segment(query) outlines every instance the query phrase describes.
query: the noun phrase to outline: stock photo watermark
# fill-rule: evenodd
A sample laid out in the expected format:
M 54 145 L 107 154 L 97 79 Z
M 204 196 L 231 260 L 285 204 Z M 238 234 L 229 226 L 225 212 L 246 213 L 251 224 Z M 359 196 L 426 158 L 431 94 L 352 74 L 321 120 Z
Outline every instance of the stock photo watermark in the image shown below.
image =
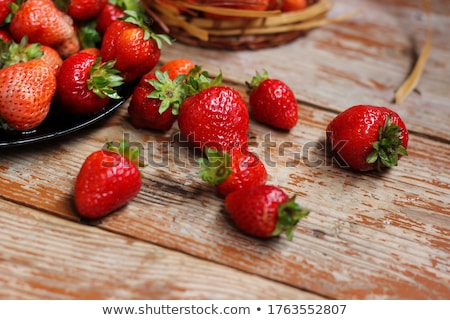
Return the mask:
M 247 151 L 252 152 L 258 155 L 267 167 L 297 167 L 302 165 L 313 168 L 324 166 L 330 166 L 349 167 L 339 155 L 339 151 L 346 145 L 346 141 L 337 144 L 333 150 L 328 146 L 325 139 L 321 141 L 310 141 L 301 145 L 293 141 L 282 141 L 273 138 L 270 132 L 263 135 L 260 139 L 250 140 L 247 144 L 240 146 L 241 151 Z M 199 167 L 198 159 L 204 156 L 202 149 L 194 143 L 195 139 L 188 139 L 184 137 L 178 132 L 169 137 L 162 139 L 146 141 L 136 141 L 131 138 L 129 133 L 125 132 L 121 140 L 129 146 L 130 153 L 137 149 L 139 150 L 139 164 L 147 166 L 160 168 L 164 167 L 175 166 L 184 168 L 193 167 Z M 102 150 L 107 150 L 111 145 L 111 143 L 105 143 Z M 114 148 L 119 148 L 119 142 L 112 142 Z M 114 162 L 104 165 L 114 166 Z

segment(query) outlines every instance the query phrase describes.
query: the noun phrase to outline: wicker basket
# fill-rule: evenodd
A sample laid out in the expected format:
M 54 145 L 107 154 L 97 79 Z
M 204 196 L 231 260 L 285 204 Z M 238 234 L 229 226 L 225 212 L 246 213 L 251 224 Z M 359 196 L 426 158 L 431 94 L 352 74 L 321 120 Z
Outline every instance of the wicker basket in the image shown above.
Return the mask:
M 143 0 L 144 5 L 159 27 L 175 39 L 186 44 L 208 48 L 232 50 L 257 49 L 278 46 L 292 41 L 297 38 L 306 34 L 308 30 L 322 25 L 329 22 L 326 16 L 331 7 L 329 0 L 312 0 L 306 8 L 299 11 L 282 13 L 278 10 L 264 11 L 232 9 L 213 6 L 193 4 L 187 1 L 175 0 Z M 206 17 L 212 13 L 220 17 L 212 18 Z M 220 18 L 221 14 L 225 17 Z

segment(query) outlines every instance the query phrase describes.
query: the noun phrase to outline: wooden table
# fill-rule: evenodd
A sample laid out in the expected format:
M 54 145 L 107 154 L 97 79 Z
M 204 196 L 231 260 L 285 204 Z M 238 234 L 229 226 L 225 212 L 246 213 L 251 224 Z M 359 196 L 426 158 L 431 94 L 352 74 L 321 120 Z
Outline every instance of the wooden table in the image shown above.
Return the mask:
M 55 140 L 0 151 L 0 298 L 27 299 L 404 299 L 450 299 L 450 45 L 447 37 L 450 26 L 450 3 L 446 0 L 432 0 L 433 48 L 418 86 L 401 105 L 392 102 L 395 91 L 408 75 L 425 42 L 427 18 L 421 1 L 363 0 L 335 0 L 329 16 L 333 17 L 361 9 L 357 15 L 342 22 L 324 26 L 289 44 L 265 50 L 232 52 L 201 49 L 177 43 L 164 49 L 161 62 L 185 55 L 212 72 L 222 70 L 226 84 L 236 87 L 245 95 L 244 83 L 257 71 L 268 70 L 271 75 L 287 82 L 293 88 L 299 103 L 299 124 L 287 134 L 251 121 L 252 150 L 268 163 L 269 183 L 277 185 L 290 194 L 297 194 L 297 202 L 312 211 L 298 226 L 292 243 L 284 237 L 263 241 L 243 235 L 235 228 L 224 212 L 223 199 L 197 176 L 196 155 L 182 147 L 176 126 L 170 132 L 160 133 L 136 129 L 128 122 L 126 105 L 101 124 Z M 409 156 L 401 159 L 399 166 L 382 173 L 357 173 L 331 165 L 322 147 L 327 123 L 341 111 L 355 104 L 388 105 L 401 115 L 410 130 Z M 148 166 L 143 169 L 143 187 L 136 199 L 95 226 L 81 224 L 72 207 L 72 193 L 75 178 L 84 159 L 107 140 L 121 140 L 124 136 L 144 146 Z

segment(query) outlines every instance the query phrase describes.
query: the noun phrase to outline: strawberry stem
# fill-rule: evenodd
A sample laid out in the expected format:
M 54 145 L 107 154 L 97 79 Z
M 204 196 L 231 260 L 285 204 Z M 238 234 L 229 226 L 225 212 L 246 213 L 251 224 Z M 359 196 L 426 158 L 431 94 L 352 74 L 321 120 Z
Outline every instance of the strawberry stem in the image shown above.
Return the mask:
M 277 236 L 281 234 L 281 232 L 285 231 L 288 240 L 292 241 L 294 228 L 298 222 L 309 214 L 309 211 L 300 207 L 300 205 L 295 202 L 295 195 L 287 201 L 282 203 L 278 206 L 278 219 L 277 224 L 274 230 L 271 234 L 271 236 Z
M 221 152 L 215 149 L 206 147 L 205 150 L 206 159 L 201 157 L 198 161 L 199 164 L 202 169 L 199 172 L 199 176 L 206 182 L 213 185 L 217 185 L 224 181 L 232 172 L 231 165 L 231 158 L 229 154 L 225 151 Z
M 372 163 L 376 163 L 376 169 L 381 172 L 382 166 L 388 167 L 397 166 L 398 162 L 399 155 L 408 156 L 406 148 L 402 146 L 402 141 L 399 137 L 402 131 L 402 129 L 397 125 L 391 124 L 391 114 L 389 114 L 386 119 L 383 127 L 381 126 L 378 127 L 378 141 L 373 142 L 372 146 L 374 150 L 366 157 L 366 162 L 370 164 Z
M 264 80 L 268 79 L 268 72 L 265 70 L 264 70 L 262 75 L 258 72 L 256 72 L 256 74 L 251 80 L 251 82 L 246 82 L 247 89 L 247 93 L 250 94 L 252 90 L 258 87 Z

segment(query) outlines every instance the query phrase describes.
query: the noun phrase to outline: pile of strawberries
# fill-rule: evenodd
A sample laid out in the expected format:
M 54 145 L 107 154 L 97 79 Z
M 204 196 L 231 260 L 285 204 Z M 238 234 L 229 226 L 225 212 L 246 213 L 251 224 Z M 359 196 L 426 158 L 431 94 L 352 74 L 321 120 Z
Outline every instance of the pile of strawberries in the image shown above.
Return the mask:
M 116 1 L 110 3 L 106 0 L 69 0 L 56 2 L 49 0 L 0 0 L 0 7 L 0 97 L 0 122 L 3 128 L 22 131 L 32 130 L 41 124 L 48 114 L 51 107 L 59 108 L 70 114 L 90 115 L 99 111 L 112 99 L 119 99 L 118 88 L 125 83 L 133 82 L 156 66 L 160 58 L 162 42 L 170 42 L 170 38 L 165 35 L 154 34 L 148 26 L 145 11 L 138 0 Z

